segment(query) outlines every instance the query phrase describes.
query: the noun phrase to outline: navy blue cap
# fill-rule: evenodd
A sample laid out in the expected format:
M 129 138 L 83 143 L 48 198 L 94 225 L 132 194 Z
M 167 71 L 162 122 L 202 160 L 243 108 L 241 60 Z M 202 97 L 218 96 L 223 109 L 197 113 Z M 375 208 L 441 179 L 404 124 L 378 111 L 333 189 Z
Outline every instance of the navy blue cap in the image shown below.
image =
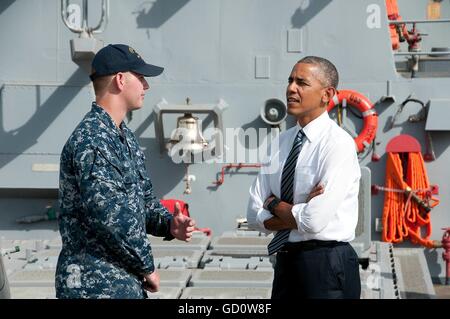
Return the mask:
M 164 68 L 146 63 L 136 51 L 131 46 L 120 44 L 110 44 L 97 52 L 92 62 L 92 72 L 90 76 L 92 81 L 97 78 L 103 76 L 115 74 L 119 72 L 125 72 L 130 71 L 149 77 L 160 75 L 163 72 Z

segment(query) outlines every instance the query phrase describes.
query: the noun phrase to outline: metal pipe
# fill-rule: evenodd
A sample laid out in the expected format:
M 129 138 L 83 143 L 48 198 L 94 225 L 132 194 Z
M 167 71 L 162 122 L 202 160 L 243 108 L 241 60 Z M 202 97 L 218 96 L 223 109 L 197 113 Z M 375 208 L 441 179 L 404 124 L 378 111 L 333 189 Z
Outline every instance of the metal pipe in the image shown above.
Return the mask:
M 437 51 L 433 52 L 433 51 L 431 52 L 394 52 L 394 55 L 398 56 L 415 55 L 450 55 L 450 51 Z
M 388 23 L 391 24 L 397 24 L 416 23 L 450 23 L 450 19 L 441 19 L 437 20 L 388 20 Z
M 221 173 L 219 179 L 213 182 L 214 185 L 219 186 L 223 184 L 224 183 L 225 171 L 227 169 L 233 168 L 237 168 L 238 170 L 245 167 L 246 168 L 260 168 L 261 166 L 261 164 L 246 164 L 240 163 L 238 164 L 229 164 L 222 166 Z
M 68 0 L 61 0 L 61 15 L 63 22 L 68 29 L 75 33 L 82 33 L 83 31 L 83 29 L 75 28 L 69 25 L 67 18 L 67 11 L 66 11 L 68 4 Z
M 87 0 L 83 0 L 83 13 L 82 26 L 82 30 L 87 31 L 88 27 L 87 24 L 88 26 L 88 4 Z
M 108 22 L 109 14 L 109 0 L 102 0 L 102 12 L 100 21 L 98 25 L 90 30 L 93 33 L 102 33 L 106 27 Z
M 442 246 L 444 250 L 442 256 L 445 262 L 446 266 L 446 274 L 445 285 L 449 285 L 450 283 L 450 228 L 442 228 L 445 232 L 442 238 Z

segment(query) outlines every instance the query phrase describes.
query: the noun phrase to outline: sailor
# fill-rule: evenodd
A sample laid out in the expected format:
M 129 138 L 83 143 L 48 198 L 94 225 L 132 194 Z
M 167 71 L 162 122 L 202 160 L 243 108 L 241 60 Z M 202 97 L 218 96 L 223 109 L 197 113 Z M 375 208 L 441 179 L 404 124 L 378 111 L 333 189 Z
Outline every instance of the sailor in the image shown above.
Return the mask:
M 151 247 L 147 233 L 167 239 L 190 240 L 195 226 L 195 220 L 181 214 L 178 205 L 173 216 L 164 208 L 154 194 L 152 183 L 145 165 L 145 157 L 133 132 L 126 126 L 124 119 L 127 113 L 142 108 L 145 94 L 150 87 L 145 78 L 162 74 L 163 68 L 146 63 L 131 46 L 120 44 L 103 47 L 93 59 L 91 77 L 96 97 L 91 109 L 69 137 L 61 153 L 59 194 L 61 211 L 58 220 L 62 241 L 62 250 L 59 256 L 56 273 L 56 298 L 146 298 L 146 291 L 157 292 L 161 281 L 155 267 Z

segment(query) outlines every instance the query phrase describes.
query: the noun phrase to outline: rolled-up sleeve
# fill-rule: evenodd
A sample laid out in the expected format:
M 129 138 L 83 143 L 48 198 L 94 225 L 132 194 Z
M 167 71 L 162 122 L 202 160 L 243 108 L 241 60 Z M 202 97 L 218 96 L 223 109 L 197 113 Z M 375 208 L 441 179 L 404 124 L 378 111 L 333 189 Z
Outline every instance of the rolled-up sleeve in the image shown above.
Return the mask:
M 263 166 L 260 171 L 257 177 L 253 183 L 249 190 L 249 199 L 247 211 L 247 221 L 249 226 L 253 229 L 258 230 L 265 233 L 270 233 L 272 232 L 264 227 L 264 222 L 274 216 L 267 210 L 263 208 L 264 202 L 272 193 L 270 188 L 269 177 L 270 177 Z

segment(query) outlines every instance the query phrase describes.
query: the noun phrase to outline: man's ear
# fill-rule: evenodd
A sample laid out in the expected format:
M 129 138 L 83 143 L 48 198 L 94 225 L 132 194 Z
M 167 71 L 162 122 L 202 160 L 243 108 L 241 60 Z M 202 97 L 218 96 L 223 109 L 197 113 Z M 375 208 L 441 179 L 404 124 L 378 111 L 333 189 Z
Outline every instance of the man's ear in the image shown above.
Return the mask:
M 121 91 L 123 90 L 124 85 L 126 81 L 126 74 L 121 72 L 120 72 L 118 73 L 117 73 L 114 80 L 115 82 L 116 87 Z
M 327 87 L 324 91 L 324 93 L 322 97 L 322 102 L 326 105 L 330 104 L 329 103 L 337 93 L 337 91 L 335 88 L 331 87 Z

